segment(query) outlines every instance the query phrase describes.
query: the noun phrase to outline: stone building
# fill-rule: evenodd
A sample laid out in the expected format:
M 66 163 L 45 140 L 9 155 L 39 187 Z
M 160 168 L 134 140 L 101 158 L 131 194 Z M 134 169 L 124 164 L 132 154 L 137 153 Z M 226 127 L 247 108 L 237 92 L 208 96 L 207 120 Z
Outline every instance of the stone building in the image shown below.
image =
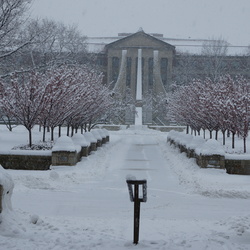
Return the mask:
M 164 93 L 168 90 L 172 77 L 172 67 L 175 51 L 175 47 L 140 30 L 133 34 L 120 39 L 120 40 L 110 43 L 105 46 L 105 53 L 107 57 L 107 81 L 113 83 L 114 89 L 119 89 L 125 95 L 125 88 L 127 87 L 131 88 L 134 98 L 136 95 L 137 66 L 138 64 L 138 50 L 141 49 L 142 57 L 142 95 L 149 90 L 151 90 L 157 93 L 161 92 Z
M 202 54 L 202 48 L 204 48 L 204 44 L 212 44 L 218 40 L 200 39 L 180 39 L 164 38 L 162 34 L 147 34 L 141 29 L 135 33 L 121 33 L 116 37 L 103 37 L 89 38 L 89 50 L 97 56 L 97 63 L 104 74 L 104 82 L 110 84 L 115 93 L 119 93 L 121 97 L 126 99 L 128 88 L 133 98 L 136 99 L 138 75 L 140 75 L 142 84 L 142 99 L 139 105 L 137 100 L 134 106 L 142 106 L 143 124 L 169 125 L 169 120 L 165 116 L 165 110 L 160 110 L 159 105 L 156 107 L 158 101 L 157 97 L 162 97 L 171 92 L 171 84 L 174 82 L 178 84 L 186 84 L 195 78 L 216 77 L 213 72 L 217 72 L 218 76 L 222 74 L 241 75 L 250 79 L 250 56 L 245 53 L 247 46 L 235 46 L 228 44 L 227 55 L 206 55 Z M 134 118 L 133 111 L 127 110 L 118 122 L 128 124 L 134 124 Z M 139 60 L 141 64 L 141 72 L 138 71 L 138 64 Z M 162 103 L 161 106 L 167 106 Z
M 152 96 L 160 95 L 164 96 L 169 89 L 171 83 L 173 62 L 175 54 L 175 47 L 172 45 L 157 38 L 157 34 L 153 35 L 146 34 L 141 28 L 138 32 L 131 34 L 125 34 L 119 39 L 110 43 L 106 44 L 101 54 L 99 54 L 99 60 L 101 61 L 102 69 L 105 75 L 105 82 L 110 83 L 115 93 L 121 93 L 122 98 L 126 98 L 127 89 L 130 89 L 130 93 L 136 100 L 137 84 L 138 75 L 140 74 L 142 84 L 142 98 L 140 106 L 142 106 L 143 120 L 143 124 L 152 124 L 154 118 L 151 111 L 154 109 L 152 102 L 151 108 L 149 105 L 143 105 L 143 101 L 149 94 Z M 125 112 L 123 122 L 126 124 L 134 124 L 134 115 L 132 110 Z M 138 71 L 138 60 L 141 59 L 141 72 Z

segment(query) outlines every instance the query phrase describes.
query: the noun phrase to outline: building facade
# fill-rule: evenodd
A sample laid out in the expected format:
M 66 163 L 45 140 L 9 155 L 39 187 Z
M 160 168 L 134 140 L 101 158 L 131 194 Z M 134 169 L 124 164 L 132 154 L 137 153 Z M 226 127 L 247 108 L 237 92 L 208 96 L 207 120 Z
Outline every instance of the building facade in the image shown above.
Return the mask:
M 173 62 L 175 54 L 175 47 L 151 35 L 147 34 L 142 30 L 139 30 L 138 32 L 124 37 L 116 41 L 107 44 L 104 49 L 104 54 L 106 65 L 103 69 L 105 76 L 105 80 L 110 83 L 114 93 L 119 93 L 122 98 L 126 98 L 127 91 L 129 88 L 131 96 L 136 100 L 138 89 L 137 87 L 139 74 L 140 74 L 142 91 L 142 99 L 139 105 L 142 107 L 143 124 L 154 124 L 152 110 L 154 109 L 152 101 L 151 105 L 143 105 L 144 101 L 149 95 L 154 96 L 160 95 L 164 96 L 169 89 L 171 82 L 173 69 Z M 134 120 L 133 110 L 127 110 L 124 114 L 124 124 L 133 124 Z M 140 57 L 141 71 L 138 70 L 138 60 Z
M 141 49 L 142 53 L 142 91 L 144 95 L 149 90 L 163 93 L 168 90 L 172 77 L 172 70 L 175 51 L 175 47 L 141 31 L 133 34 L 111 43 L 105 46 L 105 53 L 107 57 L 107 81 L 112 82 L 115 89 L 118 89 L 124 93 L 126 87 L 131 88 L 134 98 L 136 95 L 136 89 L 138 57 L 138 50 Z
M 160 98 L 164 98 L 171 90 L 171 84 L 174 82 L 178 84 L 187 84 L 194 78 L 217 77 L 222 74 L 242 75 L 247 78 L 250 78 L 250 62 L 249 55 L 239 55 L 234 45 L 230 47 L 230 53 L 237 53 L 233 55 L 201 55 L 201 50 L 205 44 L 213 43 L 214 41 L 198 39 L 166 39 L 160 34 L 147 34 L 141 28 L 138 32 L 130 34 L 124 33 L 119 34 L 118 37 L 104 38 L 98 38 L 95 43 L 92 40 L 92 45 L 99 46 L 100 50 L 96 53 L 98 62 L 104 75 L 104 82 L 110 84 L 115 93 L 119 93 L 122 98 L 126 99 L 128 88 L 133 98 L 136 99 L 137 89 L 138 74 L 140 74 L 142 85 L 142 99 L 141 104 L 143 115 L 143 124 L 169 125 L 170 121 L 165 115 L 165 110 L 160 110 L 159 103 Z M 133 110 L 127 110 L 123 115 L 119 122 L 127 124 L 134 124 L 134 117 Z M 139 56 L 141 61 L 141 71 L 138 71 Z M 193 50 L 187 53 L 186 49 Z M 138 106 L 138 102 L 135 102 L 135 106 Z M 217 71 L 217 75 L 213 74 Z

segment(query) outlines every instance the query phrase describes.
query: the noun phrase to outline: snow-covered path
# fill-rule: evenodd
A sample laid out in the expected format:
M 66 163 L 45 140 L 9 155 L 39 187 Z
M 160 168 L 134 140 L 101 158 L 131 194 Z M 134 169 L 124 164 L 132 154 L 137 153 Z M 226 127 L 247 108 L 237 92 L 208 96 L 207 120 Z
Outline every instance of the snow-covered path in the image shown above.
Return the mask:
M 15 187 L 12 200 L 14 212 L 5 224 L 0 226 L 0 249 L 52 250 L 85 249 L 168 249 L 172 250 L 187 249 L 197 250 L 208 249 L 214 250 L 229 249 L 250 249 L 249 216 L 250 199 L 238 199 L 233 195 L 248 193 L 235 186 L 233 190 L 227 188 L 225 179 L 233 177 L 225 174 L 222 170 L 209 170 L 205 171 L 198 168 L 194 162 L 166 144 L 167 134 L 150 130 L 123 130 L 118 132 L 111 132 L 111 142 L 87 158 L 83 158 L 75 167 L 55 167 L 50 171 L 19 171 L 7 170 L 12 176 L 15 183 Z M 133 204 L 130 202 L 126 182 L 126 177 L 132 175 L 139 179 L 148 179 L 148 201 L 141 204 L 140 240 L 137 246 L 132 245 L 133 235 Z M 239 177 L 239 182 L 245 183 L 249 182 L 250 177 Z M 223 195 L 219 197 L 220 190 Z M 250 190 L 247 185 L 246 190 Z

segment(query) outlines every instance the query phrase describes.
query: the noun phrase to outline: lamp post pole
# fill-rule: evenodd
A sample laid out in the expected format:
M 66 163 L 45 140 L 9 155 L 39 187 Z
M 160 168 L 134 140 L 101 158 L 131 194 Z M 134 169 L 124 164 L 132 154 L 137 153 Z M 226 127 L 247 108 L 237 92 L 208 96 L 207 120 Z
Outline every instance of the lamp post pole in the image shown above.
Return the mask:
M 147 198 L 147 181 L 145 180 L 127 180 L 128 189 L 129 189 L 130 200 L 133 202 L 134 202 L 134 237 L 133 242 L 136 246 L 138 244 L 139 240 L 139 233 L 140 215 L 140 203 L 142 202 L 146 202 Z M 142 187 L 142 192 L 143 190 L 142 198 L 139 198 L 139 188 L 140 184 Z M 132 187 L 132 186 L 134 186 L 134 191 Z

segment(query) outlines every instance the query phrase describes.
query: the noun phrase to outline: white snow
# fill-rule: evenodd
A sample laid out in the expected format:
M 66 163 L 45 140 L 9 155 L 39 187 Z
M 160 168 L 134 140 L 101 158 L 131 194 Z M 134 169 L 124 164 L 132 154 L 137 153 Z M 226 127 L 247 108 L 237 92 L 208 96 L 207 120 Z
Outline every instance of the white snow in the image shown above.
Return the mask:
M 136 111 L 135 114 L 135 124 L 138 128 L 138 126 L 141 127 L 142 127 L 142 107 L 136 107 L 135 110 Z
M 95 132 L 95 130 L 98 131 L 98 132 L 101 136 L 103 139 L 107 137 L 105 136 L 107 136 L 105 131 L 102 129 L 93 129 Z
M 145 129 L 122 130 L 110 133 L 110 142 L 104 145 L 88 157 L 83 158 L 76 166 L 56 166 L 47 171 L 3 170 L 13 179 L 15 186 L 12 197 L 13 210 L 5 216 L 5 223 L 0 223 L 0 249 L 29 250 L 67 250 L 71 249 L 78 250 L 142 249 L 181 250 L 187 249 L 198 250 L 219 250 L 223 249 L 232 250 L 245 250 L 250 249 L 250 176 L 230 175 L 226 174 L 225 170 L 213 169 L 202 169 L 198 167 L 193 159 L 188 159 L 184 153 L 180 154 L 178 150 L 166 143 L 168 133 Z M 140 237 L 138 246 L 133 246 L 133 205 L 130 201 L 126 182 L 126 178 L 146 179 L 148 187 L 148 199 L 146 203 L 141 203 Z M 18 145 L 26 140 L 27 133 L 20 127 L 15 128 L 13 133 L 7 132 L 0 127 L 1 143 L 8 148 L 12 147 L 14 143 Z M 41 137 L 38 130 L 34 130 L 34 140 Z
M 96 139 L 98 140 L 102 140 L 102 136 L 100 135 L 99 131 L 98 131 L 94 129 L 92 130 L 91 131 L 91 132 Z
M 52 150 L 0 150 L 0 154 L 17 155 L 38 155 L 47 156 L 51 155 Z
M 84 134 L 76 133 L 75 133 L 72 138 L 73 141 L 75 145 L 79 145 L 85 147 L 86 147 L 90 146 L 90 142 L 86 140 L 86 138 L 82 135 Z
M 106 137 L 109 136 L 109 131 L 107 129 L 103 128 L 104 129 L 101 129 L 106 136 Z
M 87 141 L 89 141 L 91 143 L 96 143 L 97 141 L 97 140 L 91 132 L 86 132 L 83 134 Z
M 57 139 L 55 144 L 52 149 L 52 152 L 62 151 L 66 151 L 71 152 L 79 151 L 79 145 L 75 145 L 71 138 L 67 136 L 61 136 L 61 137 Z
M 222 146 L 221 143 L 214 139 L 211 139 L 207 140 L 202 146 L 201 144 L 200 150 L 200 154 L 203 155 L 225 155 L 225 151 Z
M 13 180 L 12 179 L 10 175 L 0 166 L 0 184 L 3 188 L 3 194 L 2 205 L 2 209 L 4 214 L 9 212 L 11 209 L 12 211 L 11 198 L 14 186 Z M 0 222 L 1 224 L 1 220 L 0 218 Z

